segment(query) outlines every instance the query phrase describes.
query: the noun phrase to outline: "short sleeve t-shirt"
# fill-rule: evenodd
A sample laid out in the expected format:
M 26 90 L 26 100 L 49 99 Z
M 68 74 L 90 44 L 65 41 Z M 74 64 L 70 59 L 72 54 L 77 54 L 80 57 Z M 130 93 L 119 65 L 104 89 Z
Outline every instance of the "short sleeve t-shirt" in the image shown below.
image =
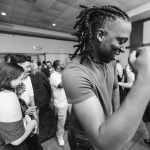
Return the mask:
M 112 97 L 114 87 L 118 86 L 116 73 L 115 66 L 115 62 L 113 61 L 107 64 L 95 64 L 89 60 L 88 62 L 83 64 L 77 63 L 72 63 L 68 64 L 68 65 L 63 72 L 62 77 L 62 83 L 66 93 L 67 98 L 69 103 L 74 104 L 81 102 L 95 95 L 97 96 L 103 108 L 106 119 L 111 114 L 113 110 L 112 111 L 113 106 Z M 72 128 L 76 128 L 78 130 L 83 131 L 73 111 L 72 119 L 73 117 L 72 122 L 71 124 Z
M 51 74 L 50 78 L 50 82 L 53 94 L 54 102 L 55 107 L 64 107 L 68 105 L 66 95 L 64 89 L 65 88 L 57 88 L 60 83 L 62 82 L 62 78 L 61 73 L 60 73 L 56 71 L 55 71 Z

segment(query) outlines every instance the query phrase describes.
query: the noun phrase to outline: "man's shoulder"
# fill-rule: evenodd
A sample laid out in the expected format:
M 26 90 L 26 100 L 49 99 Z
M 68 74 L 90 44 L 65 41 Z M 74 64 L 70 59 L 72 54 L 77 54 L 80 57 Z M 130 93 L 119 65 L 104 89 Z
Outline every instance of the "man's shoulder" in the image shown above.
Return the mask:
M 75 61 L 74 60 L 72 61 L 66 65 L 65 69 L 63 70 L 62 75 L 67 73 L 71 73 L 74 72 L 72 73 L 79 72 L 81 71 L 81 73 L 84 67 L 85 66 L 79 63 L 81 62 Z

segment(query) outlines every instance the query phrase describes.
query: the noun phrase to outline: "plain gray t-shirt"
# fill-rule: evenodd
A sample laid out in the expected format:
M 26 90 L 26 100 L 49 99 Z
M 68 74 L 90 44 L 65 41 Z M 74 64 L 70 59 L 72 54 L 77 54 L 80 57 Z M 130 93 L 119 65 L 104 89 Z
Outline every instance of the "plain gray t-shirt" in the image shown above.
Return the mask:
M 114 61 L 111 62 L 106 64 L 107 63 L 101 64 L 95 64 L 89 60 L 82 64 L 81 65 L 78 61 L 74 62 L 69 63 L 65 69 L 62 74 L 62 81 L 64 89 L 69 103 L 74 104 L 78 103 L 87 99 L 95 95 L 98 97 L 103 108 L 106 119 L 112 112 L 112 107 L 113 103 L 112 102 L 112 98 L 113 88 L 118 85 Z M 73 110 L 71 121 L 71 128 L 82 132 L 83 130 L 75 115 Z

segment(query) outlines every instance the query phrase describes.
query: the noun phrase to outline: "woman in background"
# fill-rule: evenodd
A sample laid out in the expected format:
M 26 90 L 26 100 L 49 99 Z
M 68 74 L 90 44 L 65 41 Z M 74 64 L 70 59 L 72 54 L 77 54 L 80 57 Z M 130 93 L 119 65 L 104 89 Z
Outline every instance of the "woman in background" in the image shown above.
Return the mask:
M 37 126 L 37 124 L 35 120 L 28 121 L 24 120 L 23 119 L 20 104 L 17 96 L 15 92 L 15 88 L 20 84 L 24 76 L 24 72 L 23 68 L 15 64 L 9 63 L 2 63 L 4 64 L 0 64 L 0 150 L 26 150 L 28 149 L 26 143 L 24 142 L 27 137 L 32 133 L 36 132 Z M 25 122 L 26 122 L 26 126 L 25 127 L 23 122 Z

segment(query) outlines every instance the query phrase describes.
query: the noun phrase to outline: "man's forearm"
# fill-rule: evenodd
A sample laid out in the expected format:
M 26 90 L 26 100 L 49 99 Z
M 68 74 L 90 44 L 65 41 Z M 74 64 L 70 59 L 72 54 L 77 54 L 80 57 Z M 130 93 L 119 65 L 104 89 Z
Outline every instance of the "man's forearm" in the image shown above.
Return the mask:
M 124 103 L 121 106 L 116 112 L 112 114 L 110 118 L 105 121 L 101 126 L 99 132 L 99 136 L 101 141 L 101 145 L 104 149 L 105 150 L 110 150 L 108 149 L 114 150 L 118 150 L 125 144 L 132 139 L 140 123 L 144 112 L 147 105 L 149 101 L 150 95 L 150 91 L 149 93 L 150 86 L 139 82 L 135 82 L 129 93 L 125 99 Z

